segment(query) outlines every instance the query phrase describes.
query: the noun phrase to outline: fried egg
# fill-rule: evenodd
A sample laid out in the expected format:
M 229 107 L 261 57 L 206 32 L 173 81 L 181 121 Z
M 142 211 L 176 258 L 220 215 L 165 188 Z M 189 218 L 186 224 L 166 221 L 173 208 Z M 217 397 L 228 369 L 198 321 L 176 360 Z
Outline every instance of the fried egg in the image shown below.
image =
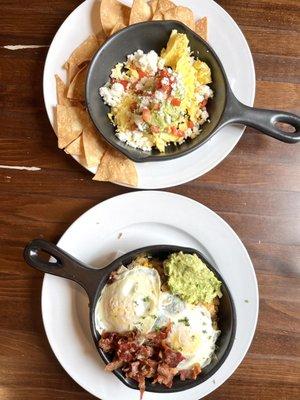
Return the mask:
M 179 352 L 186 358 L 177 365 L 178 370 L 191 368 L 195 363 L 199 363 L 202 368 L 210 363 L 215 350 L 215 344 L 220 332 L 213 328 L 211 316 L 208 310 L 203 305 L 193 305 L 183 301 L 169 292 L 161 292 L 158 310 L 158 317 L 154 327 L 160 327 L 165 326 L 168 322 L 172 322 L 172 327 L 167 339 L 168 345 L 173 349 Z
M 136 329 L 143 333 L 149 332 L 152 328 L 157 317 L 161 284 L 159 274 L 155 269 L 137 265 L 133 269 L 122 268 L 117 275 L 116 280 L 110 284 L 106 284 L 97 303 L 95 311 L 96 328 L 100 334 L 103 330 L 120 333 Z

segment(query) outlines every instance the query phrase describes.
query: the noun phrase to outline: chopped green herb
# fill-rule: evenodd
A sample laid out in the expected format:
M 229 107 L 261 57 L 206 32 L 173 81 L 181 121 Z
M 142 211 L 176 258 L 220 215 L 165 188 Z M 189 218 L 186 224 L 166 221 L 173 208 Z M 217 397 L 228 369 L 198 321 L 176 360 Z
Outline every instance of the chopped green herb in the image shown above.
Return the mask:
M 143 301 L 146 302 L 150 301 L 150 297 L 148 296 L 147 296 L 143 298 Z
M 185 326 L 190 326 L 190 325 L 189 321 L 187 317 L 186 317 L 182 319 L 179 319 L 178 322 L 180 322 L 184 323 Z
M 244 300 L 245 303 L 249 303 L 249 300 L 247 299 Z

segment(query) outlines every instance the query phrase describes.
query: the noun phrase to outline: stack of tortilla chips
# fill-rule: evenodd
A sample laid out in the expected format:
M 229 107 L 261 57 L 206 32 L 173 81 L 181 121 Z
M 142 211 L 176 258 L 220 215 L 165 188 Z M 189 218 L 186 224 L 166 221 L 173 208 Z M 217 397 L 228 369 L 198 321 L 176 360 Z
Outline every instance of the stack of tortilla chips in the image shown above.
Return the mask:
M 85 83 L 89 62 L 106 38 L 129 25 L 140 22 L 151 20 L 177 20 L 184 23 L 205 39 L 207 39 L 207 17 L 195 21 L 192 11 L 188 7 L 177 6 L 169 0 L 134 0 L 131 9 L 116 0 L 101 0 L 99 18 L 99 32 L 95 35 L 91 35 L 74 50 L 65 64 L 67 72 L 67 83 L 64 83 L 60 77 L 56 74 L 57 102 L 57 127 L 58 147 L 71 155 L 76 155 L 81 165 L 88 167 L 97 167 L 97 171 L 93 179 L 101 181 L 108 181 L 137 187 L 138 177 L 134 162 L 130 160 L 107 144 L 96 129 L 90 119 L 85 106 Z

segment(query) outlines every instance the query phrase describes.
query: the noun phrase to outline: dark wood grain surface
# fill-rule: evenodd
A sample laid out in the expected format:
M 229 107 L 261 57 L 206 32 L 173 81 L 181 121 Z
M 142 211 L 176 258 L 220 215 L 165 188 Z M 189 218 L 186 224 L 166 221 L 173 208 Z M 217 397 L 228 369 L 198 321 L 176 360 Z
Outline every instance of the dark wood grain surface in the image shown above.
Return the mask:
M 21 0 L 7 1 L 1 0 L 0 57 L 1 74 L 0 91 L 0 165 L 37 166 L 42 170 L 34 172 L 0 168 L 0 398 L 4 400 L 36 400 L 71 399 L 90 400 L 94 397 L 87 393 L 70 378 L 56 360 L 46 339 L 41 320 L 40 301 L 42 275 L 26 267 L 22 259 L 23 246 L 31 239 L 40 236 L 56 242 L 70 224 L 82 213 L 99 202 L 130 190 L 110 184 L 93 182 L 89 173 L 57 149 L 55 137 L 44 110 L 42 94 L 42 75 L 47 47 L 14 51 L 6 49 L 5 45 L 49 45 L 54 34 L 65 18 L 81 2 L 68 0 Z M 217 167 L 203 177 L 168 191 L 186 195 L 206 205 L 215 211 L 231 225 L 245 244 L 253 261 L 258 278 L 260 294 L 260 315 L 255 339 L 244 361 L 231 378 L 207 398 L 211 400 L 293 400 L 300 397 L 299 320 L 300 298 L 300 146 L 286 145 L 248 129 L 234 151 Z M 255 103 L 258 107 L 277 108 L 300 113 L 300 2 L 295 0 L 221 0 L 220 4 L 230 13 L 243 30 L 253 53 L 257 76 L 257 93 Z

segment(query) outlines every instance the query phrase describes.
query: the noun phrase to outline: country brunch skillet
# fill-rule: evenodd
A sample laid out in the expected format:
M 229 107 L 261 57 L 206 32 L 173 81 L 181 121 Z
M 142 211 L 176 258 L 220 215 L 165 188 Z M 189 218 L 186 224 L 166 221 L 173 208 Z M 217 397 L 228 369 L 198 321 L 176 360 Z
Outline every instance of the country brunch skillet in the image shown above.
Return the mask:
M 129 158 L 137 162 L 170 160 L 189 153 L 202 145 L 223 127 L 229 124 L 238 123 L 253 127 L 261 132 L 284 142 L 295 143 L 300 141 L 300 118 L 293 114 L 285 112 L 251 108 L 238 101 L 231 90 L 223 67 L 218 57 L 212 48 L 199 36 L 185 25 L 177 21 L 150 21 L 132 25 L 118 32 L 106 41 L 93 58 L 88 72 L 86 86 L 86 101 L 89 113 L 95 125 L 104 138 L 113 146 Z M 133 53 L 138 49 L 148 52 L 153 49 L 158 53 L 165 47 L 171 33 L 174 29 L 187 35 L 191 49 L 197 57 L 201 58 L 212 70 L 212 82 L 211 87 L 214 93 L 214 97 L 207 106 L 210 117 L 210 122 L 205 123 L 199 136 L 180 145 L 169 145 L 164 153 L 154 150 L 147 152 L 132 148 L 122 142 L 116 137 L 113 126 L 107 116 L 108 108 L 100 99 L 99 88 L 103 86 L 108 79 L 113 66 L 125 60 L 127 55 Z M 295 129 L 295 133 L 288 133 L 281 130 L 276 126 L 276 122 L 283 122 L 292 125 Z
M 168 245 L 155 245 L 132 251 L 122 256 L 104 268 L 100 269 L 96 269 L 82 263 L 64 251 L 53 244 L 41 239 L 35 239 L 27 245 L 24 251 L 24 258 L 29 265 L 43 272 L 66 278 L 76 282 L 84 288 L 89 298 L 90 316 L 90 327 L 93 339 L 99 354 L 106 364 L 110 363 L 113 360 L 111 354 L 104 352 L 99 346 L 100 335 L 96 327 L 96 313 L 95 311 L 98 300 L 112 272 L 118 270 L 121 265 L 127 266 L 138 256 L 142 254 L 148 255 L 154 258 L 165 259 L 171 254 L 181 252 L 188 254 L 196 254 L 208 267 L 222 284 L 222 296 L 220 300 L 218 315 L 218 325 L 221 333 L 217 341 L 217 348 L 215 352 L 216 357 L 213 358 L 209 365 L 203 368 L 200 375 L 194 380 L 189 380 L 181 381 L 178 376 L 174 378 L 173 384 L 170 388 L 157 383 L 153 384 L 146 380 L 146 391 L 158 392 L 160 393 L 175 392 L 185 390 L 195 386 L 203 382 L 215 373 L 225 360 L 229 353 L 233 343 L 236 326 L 236 322 L 235 309 L 232 298 L 226 284 L 220 275 L 210 264 L 199 251 L 190 248 Z M 136 381 L 127 378 L 121 369 L 112 371 L 124 384 L 134 389 L 139 389 Z M 53 256 L 54 262 L 46 261 L 43 255 Z

